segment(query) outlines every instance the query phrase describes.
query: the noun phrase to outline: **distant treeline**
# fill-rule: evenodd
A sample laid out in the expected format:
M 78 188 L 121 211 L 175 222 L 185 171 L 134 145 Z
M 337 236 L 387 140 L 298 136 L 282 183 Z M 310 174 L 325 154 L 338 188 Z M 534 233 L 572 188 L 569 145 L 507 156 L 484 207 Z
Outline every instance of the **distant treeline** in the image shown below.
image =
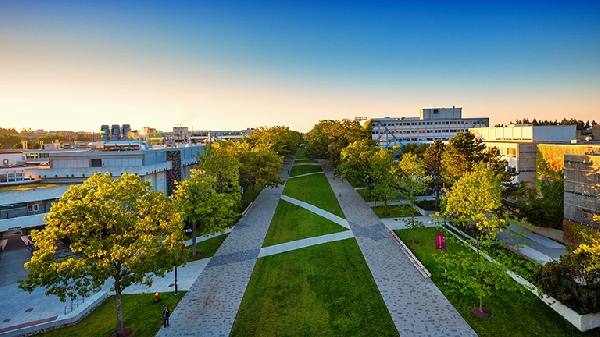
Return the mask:
M 593 125 L 597 124 L 596 120 L 588 121 L 584 122 L 583 120 L 578 120 L 574 118 L 568 119 L 564 118 L 560 121 L 556 120 L 540 120 L 534 119 L 530 120 L 527 118 L 519 119 L 514 122 L 510 121 L 509 124 L 520 124 L 543 125 L 577 125 L 577 130 L 581 130 L 588 129 Z M 506 126 L 503 124 L 497 124 L 496 127 L 501 127 Z

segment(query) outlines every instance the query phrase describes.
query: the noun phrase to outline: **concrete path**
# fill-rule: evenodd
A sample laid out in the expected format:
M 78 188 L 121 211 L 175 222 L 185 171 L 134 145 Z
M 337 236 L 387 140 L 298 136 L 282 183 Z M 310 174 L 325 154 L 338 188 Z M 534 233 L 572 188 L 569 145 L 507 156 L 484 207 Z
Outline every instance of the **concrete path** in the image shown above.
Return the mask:
M 259 258 L 261 257 L 273 255 L 285 252 L 308 247 L 319 244 L 342 240 L 353 237 L 352 231 L 346 231 L 337 233 L 322 235 L 317 237 L 313 237 L 299 240 L 270 246 L 260 249 Z
M 326 175 L 335 195 L 342 193 L 341 206 L 382 296 L 394 323 L 402 337 L 413 336 L 476 336 L 476 334 L 429 278 L 424 278 L 414 267 L 407 257 L 399 252 L 399 248 L 390 236 L 386 234 L 384 225 L 348 182 L 333 179 L 331 168 L 324 168 Z
M 315 206 L 290 197 L 282 194 L 281 199 L 301 207 L 314 213 L 331 221 L 336 223 L 345 228 L 349 228 L 349 224 L 348 224 L 347 220 L 326 211 Z
M 231 330 L 244 294 L 269 226 L 279 200 L 282 194 L 283 186 L 264 189 L 257 198 L 247 215 L 237 224 L 173 312 L 170 319 L 171 326 L 167 328 L 162 328 L 156 336 L 228 336 Z M 287 172 L 291 167 L 291 162 L 287 161 L 283 172 Z
M 312 173 L 307 173 L 295 176 L 290 176 L 288 179 L 298 178 L 307 176 L 317 174 L 323 174 L 323 172 L 310 172 Z

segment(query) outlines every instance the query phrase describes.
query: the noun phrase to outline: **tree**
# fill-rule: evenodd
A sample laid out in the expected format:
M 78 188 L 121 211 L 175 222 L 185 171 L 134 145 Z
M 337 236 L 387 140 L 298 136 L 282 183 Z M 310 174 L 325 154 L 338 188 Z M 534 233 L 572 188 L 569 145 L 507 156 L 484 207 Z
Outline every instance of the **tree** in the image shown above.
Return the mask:
M 239 182 L 239 175 L 240 161 L 236 158 L 232 141 L 219 141 L 217 142 L 213 142 L 204 147 L 204 152 L 200 158 L 199 164 L 199 168 L 212 175 L 216 178 L 215 187 L 218 193 L 241 193 L 241 188 Z
M 238 210 L 242 194 L 234 192 L 230 192 L 220 193 L 217 184 L 217 176 L 198 169 L 192 169 L 190 173 L 190 178 L 184 180 L 176 183 L 177 185 L 173 195 L 178 210 L 181 211 L 187 223 L 192 224 L 192 256 L 196 256 L 196 247 L 197 227 L 200 227 L 200 234 L 205 235 L 224 230 L 235 223 L 239 216 Z
M 440 193 L 442 186 L 442 159 L 445 148 L 445 144 L 438 140 L 436 140 L 429 146 L 425 152 L 424 157 L 424 161 L 426 170 L 426 174 L 430 177 L 430 184 L 434 192 L 435 200 L 438 201 Z
M 442 174 L 443 180 L 448 187 L 460 179 L 464 175 L 472 170 L 473 165 L 482 161 L 483 157 L 482 153 L 485 149 L 485 145 L 481 143 L 481 140 L 477 139 L 473 133 L 467 132 L 458 132 L 454 137 L 450 139 L 442 155 Z
M 253 189 L 256 185 L 273 187 L 277 186 L 283 182 L 279 172 L 283 166 L 283 158 L 272 149 L 266 145 L 261 143 L 253 145 L 249 142 L 243 141 L 234 144 L 235 155 L 240 163 L 239 174 L 239 184 L 247 189 Z
M 135 174 L 124 174 L 118 179 L 112 180 L 109 174 L 103 175 L 96 173 L 82 184 L 71 186 L 52 207 L 44 219 L 47 224 L 42 231 L 33 230 L 31 236 L 38 250 L 33 252 L 32 259 L 24 265 L 28 270 L 28 279 L 19 281 L 19 287 L 30 292 L 37 287 L 45 287 L 47 295 L 56 294 L 63 302 L 67 296 L 72 300 L 78 296 L 84 296 L 99 291 L 107 279 L 112 279 L 116 298 L 117 320 L 117 336 L 124 336 L 121 297 L 122 291 L 134 283 L 152 284 L 152 275 L 162 276 L 175 265 L 184 261 L 181 247 L 183 243 L 183 227 L 182 216 L 161 192 L 154 192 L 150 184 L 143 182 Z M 76 256 L 61 256 L 58 249 L 61 242 L 68 243 L 68 247 Z
M 581 244 L 575 249 L 573 253 L 576 254 L 583 255 L 587 257 L 587 262 L 585 266 L 585 270 L 590 273 L 600 273 L 600 235 L 596 235 L 592 236 L 589 235 L 585 238 L 587 242 Z M 600 215 L 593 215 L 593 221 L 600 224 Z
M 412 238 L 411 243 L 417 243 L 419 242 L 414 240 L 414 229 L 423 226 L 423 223 L 419 221 L 415 221 L 414 207 L 415 207 L 415 196 L 422 193 L 427 190 L 427 185 L 430 179 L 426 175 L 424 162 L 415 154 L 411 153 L 407 153 L 403 155 L 402 159 L 397 166 L 399 178 L 399 189 L 408 197 L 411 207 L 411 220 L 405 222 L 412 230 L 413 240 Z
M 460 291 L 466 294 L 473 293 L 479 297 L 479 308 L 471 310 L 474 314 L 483 315 L 489 311 L 483 309 L 483 298 L 491 293 L 492 289 L 514 289 L 513 283 L 501 267 L 495 263 L 491 263 L 482 257 L 482 250 L 487 250 L 497 239 L 497 235 L 504 230 L 509 224 L 506 218 L 497 216 L 497 212 L 502 206 L 501 199 L 502 187 L 501 183 L 493 171 L 486 168 L 484 163 L 476 165 L 473 172 L 466 173 L 461 179 L 457 181 L 444 198 L 446 206 L 444 215 L 454 219 L 455 223 L 466 228 L 474 226 L 476 230 L 475 240 L 472 242 L 477 252 L 477 257 L 474 261 L 464 253 L 457 253 L 456 259 L 448 260 L 449 267 L 448 278 L 460 284 Z
M 336 174 L 340 175 L 347 180 L 363 182 L 369 186 L 369 197 L 371 188 L 370 174 L 370 162 L 374 153 L 378 151 L 378 148 L 369 140 L 359 140 L 352 143 L 343 149 L 340 154 L 340 161 L 336 169 Z
M 255 146 L 260 144 L 263 147 L 267 147 L 273 150 L 277 154 L 284 157 L 292 157 L 295 153 L 301 142 L 301 136 L 299 132 L 295 131 L 290 131 L 288 127 L 280 126 L 275 126 L 273 127 L 260 127 L 251 131 L 249 137 L 250 142 Z
M 370 177 L 374 183 L 373 196 L 378 200 L 384 202 L 384 215 L 388 215 L 387 208 L 388 202 L 396 196 L 398 188 L 397 184 L 397 180 L 393 170 L 392 171 L 393 161 L 391 151 L 384 148 L 379 148 L 373 155 L 369 163 L 369 167 Z
M 311 129 L 305 136 L 306 140 L 307 156 L 312 159 L 327 159 L 333 167 L 337 167 L 340 160 L 340 156 L 342 149 L 357 140 L 371 140 L 372 136 L 370 128 L 365 128 L 356 120 L 343 119 L 342 121 L 326 120 L 322 120 Z

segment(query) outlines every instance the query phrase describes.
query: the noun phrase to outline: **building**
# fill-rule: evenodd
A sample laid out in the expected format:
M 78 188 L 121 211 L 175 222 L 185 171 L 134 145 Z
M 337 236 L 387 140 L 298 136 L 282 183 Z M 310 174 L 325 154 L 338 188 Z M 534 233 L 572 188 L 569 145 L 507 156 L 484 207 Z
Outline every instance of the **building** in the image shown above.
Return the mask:
M 595 215 L 600 215 L 600 152 L 596 152 L 598 153 L 585 155 L 565 154 L 564 157 L 564 216 L 567 220 L 585 225 L 596 229 L 600 229 L 600 224 L 593 222 L 592 217 Z
M 0 232 L 13 228 L 24 228 L 42 225 L 44 214 L 48 212 L 52 202 L 58 199 L 71 184 L 79 184 L 96 172 L 109 173 L 116 178 L 125 173 L 136 174 L 144 181 L 149 181 L 156 191 L 163 191 L 165 195 L 170 195 L 175 188 L 175 181 L 180 181 L 190 176 L 190 170 L 197 166 L 199 157 L 203 152 L 203 145 L 181 144 L 176 147 L 149 148 L 143 144 L 125 137 L 115 136 L 113 141 L 105 134 L 107 140 L 100 140 L 88 148 L 76 149 L 55 149 L 23 150 L 19 166 L 0 167 L 0 186 L 23 185 L 23 190 L 0 192 Z M 111 135 L 116 135 L 116 127 Z
M 576 136 L 576 125 L 555 125 L 547 126 L 526 124 L 528 125 L 511 125 L 504 127 L 488 127 L 470 128 L 469 130 L 489 148 L 495 147 L 499 149 L 501 157 L 507 161 L 508 165 L 508 169 L 514 172 L 518 172 L 518 175 L 514 178 L 514 182 L 528 181 L 534 186 L 537 178 L 536 170 L 537 166 L 538 144 L 569 144 Z
M 466 131 L 470 128 L 479 127 L 489 127 L 489 118 L 462 118 L 462 108 L 451 107 L 453 108 L 441 108 L 421 109 L 420 113 L 420 117 L 403 117 L 395 118 L 391 117 L 377 118 L 370 118 L 372 129 L 372 139 L 381 147 L 390 148 L 396 146 L 402 147 L 408 144 L 431 144 L 434 140 L 447 141 L 461 131 Z

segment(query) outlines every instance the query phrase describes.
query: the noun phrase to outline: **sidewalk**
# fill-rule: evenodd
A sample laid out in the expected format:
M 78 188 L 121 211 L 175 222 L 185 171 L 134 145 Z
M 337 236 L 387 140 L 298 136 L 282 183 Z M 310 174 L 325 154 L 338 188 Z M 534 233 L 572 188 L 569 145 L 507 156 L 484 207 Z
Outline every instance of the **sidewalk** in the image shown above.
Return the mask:
M 349 183 L 338 180 L 333 180 L 331 169 L 324 168 L 326 175 L 335 195 L 342 193 L 343 197 L 340 204 L 353 232 L 394 323 L 401 336 L 476 336 L 476 334 L 429 278 L 424 278 L 413 266 L 407 257 L 401 253 L 392 238 L 386 234 L 384 225 Z

